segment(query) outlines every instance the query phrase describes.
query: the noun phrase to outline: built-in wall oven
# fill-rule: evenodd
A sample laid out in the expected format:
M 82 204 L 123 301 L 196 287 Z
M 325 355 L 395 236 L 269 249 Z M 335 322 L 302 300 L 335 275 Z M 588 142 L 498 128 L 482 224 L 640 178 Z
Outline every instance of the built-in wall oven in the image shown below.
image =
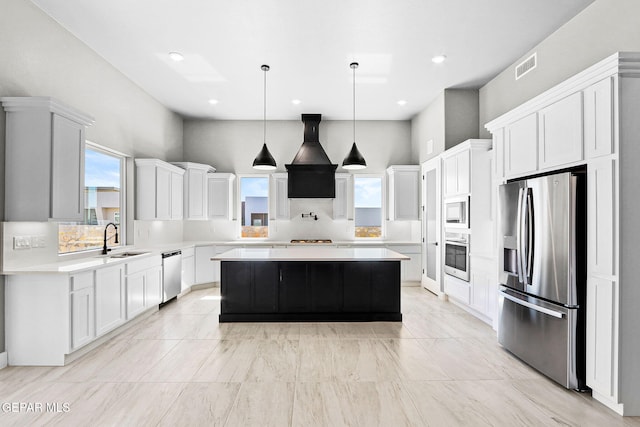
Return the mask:
M 469 258 L 469 234 L 450 232 L 445 232 L 445 256 L 444 271 L 445 273 L 465 281 L 470 281 Z
M 470 196 L 460 196 L 462 197 L 447 198 L 444 203 L 445 228 L 454 228 L 458 229 L 460 228 L 467 229 L 470 227 L 469 220 L 469 216 Z

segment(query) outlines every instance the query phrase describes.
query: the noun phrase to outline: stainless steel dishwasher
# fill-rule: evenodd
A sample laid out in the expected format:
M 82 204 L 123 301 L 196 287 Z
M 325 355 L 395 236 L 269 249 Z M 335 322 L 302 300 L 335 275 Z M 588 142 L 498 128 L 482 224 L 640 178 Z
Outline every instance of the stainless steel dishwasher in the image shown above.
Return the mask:
M 182 277 L 182 254 L 181 250 L 173 251 L 162 253 L 163 277 L 163 293 L 162 304 L 176 297 L 180 293 Z

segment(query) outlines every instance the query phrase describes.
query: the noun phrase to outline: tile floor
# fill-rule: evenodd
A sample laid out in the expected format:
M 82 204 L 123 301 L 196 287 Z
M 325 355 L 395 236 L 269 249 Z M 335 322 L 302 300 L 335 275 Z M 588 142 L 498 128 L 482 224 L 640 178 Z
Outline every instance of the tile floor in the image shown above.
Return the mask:
M 195 291 L 166 307 L 66 367 L 10 367 L 0 371 L 0 425 L 38 425 L 93 426 L 97 425 L 228 426 L 542 426 L 640 426 L 640 418 L 621 418 L 586 395 L 565 390 L 536 373 L 500 348 L 491 328 L 450 303 L 443 302 L 419 287 L 402 288 L 403 323 L 316 323 L 218 324 L 219 293 L 217 288 Z M 42 410 L 13 412 L 12 403 L 43 404 Z M 47 411 L 46 404 L 54 404 L 60 412 Z

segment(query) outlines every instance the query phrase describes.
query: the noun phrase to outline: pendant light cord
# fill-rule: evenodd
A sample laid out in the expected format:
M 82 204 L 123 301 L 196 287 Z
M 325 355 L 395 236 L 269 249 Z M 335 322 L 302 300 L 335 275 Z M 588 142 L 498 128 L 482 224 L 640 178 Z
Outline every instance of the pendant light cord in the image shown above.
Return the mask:
M 263 141 L 265 145 L 266 143 L 266 102 L 267 93 L 266 88 L 267 74 L 268 69 L 269 71 L 269 67 L 265 65 L 264 65 L 260 68 L 262 68 L 264 72 L 263 98 L 264 102 L 263 109 Z
M 355 71 L 358 66 L 358 64 L 357 63 L 353 63 L 350 65 L 353 71 L 353 140 L 355 144 L 356 138 L 356 99 L 356 80 Z

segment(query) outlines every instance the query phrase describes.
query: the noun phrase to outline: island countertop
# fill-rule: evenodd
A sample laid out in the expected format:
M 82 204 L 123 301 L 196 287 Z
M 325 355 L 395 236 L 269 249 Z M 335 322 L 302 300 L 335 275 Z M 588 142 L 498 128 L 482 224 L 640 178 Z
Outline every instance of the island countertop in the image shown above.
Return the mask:
M 217 255 L 210 260 L 219 261 L 396 261 L 409 260 L 409 257 L 385 248 L 365 248 L 361 247 L 353 248 L 332 248 L 313 246 L 307 247 L 271 248 L 252 248 L 234 249 Z

